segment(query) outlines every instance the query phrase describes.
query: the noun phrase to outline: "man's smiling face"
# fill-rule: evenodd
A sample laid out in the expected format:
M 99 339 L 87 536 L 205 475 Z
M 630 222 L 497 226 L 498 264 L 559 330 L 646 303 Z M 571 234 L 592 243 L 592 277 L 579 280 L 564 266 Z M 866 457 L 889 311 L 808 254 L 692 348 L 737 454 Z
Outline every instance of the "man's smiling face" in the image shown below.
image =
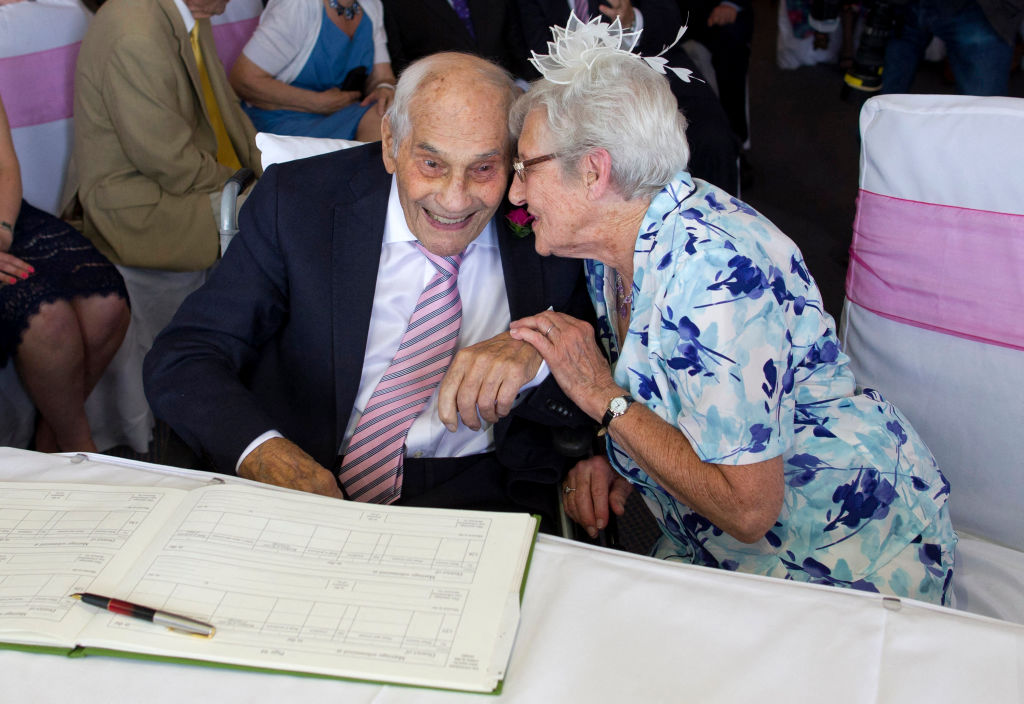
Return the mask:
M 505 196 L 509 167 L 509 143 L 507 127 L 507 100 L 498 89 L 468 72 L 446 72 L 424 82 L 410 102 L 410 131 L 392 157 L 393 137 L 387 118 L 383 124 L 384 162 L 388 172 L 396 175 L 399 197 L 409 228 L 426 249 L 437 255 L 452 256 L 461 252 L 479 235 Z

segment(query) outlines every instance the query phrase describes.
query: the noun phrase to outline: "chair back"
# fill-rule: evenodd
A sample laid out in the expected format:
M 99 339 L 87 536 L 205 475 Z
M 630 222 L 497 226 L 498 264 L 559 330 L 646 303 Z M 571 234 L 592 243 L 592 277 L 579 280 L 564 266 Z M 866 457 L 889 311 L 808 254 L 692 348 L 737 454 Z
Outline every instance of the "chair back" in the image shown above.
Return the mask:
M 72 121 L 74 65 L 91 15 L 77 0 L 40 0 L 0 5 L 0 92 L 10 124 L 15 149 L 19 159 L 24 198 L 37 207 L 56 215 L 72 143 Z M 0 373 L 0 445 L 27 447 L 34 430 L 35 408 L 19 382 L 13 363 L 9 363 Z
M 71 151 L 74 68 L 81 42 L 92 15 L 76 0 L 40 0 L 35 2 L 20 2 L 0 6 L 0 91 L 11 126 L 13 139 L 21 169 L 24 198 L 38 208 L 57 215 L 66 170 Z
M 210 18 L 218 56 L 224 65 L 225 70 L 229 71 L 240 53 L 249 40 L 259 22 L 259 18 L 264 6 L 263 0 L 230 0 L 222 14 Z
M 1024 621 L 1024 451 L 1018 437 L 1024 430 L 1024 203 L 1024 99 L 952 96 L 898 95 L 870 98 L 860 114 L 862 144 L 860 185 L 840 333 L 860 386 L 876 388 L 903 411 L 926 442 L 951 485 L 950 512 L 961 538 L 954 586 L 965 575 L 957 605 Z M 1012 615 L 999 604 L 972 604 L 963 587 L 976 577 L 981 590 L 992 587 L 1009 563 L 1019 566 Z M 1007 551 L 998 578 L 994 573 L 970 575 L 974 539 Z

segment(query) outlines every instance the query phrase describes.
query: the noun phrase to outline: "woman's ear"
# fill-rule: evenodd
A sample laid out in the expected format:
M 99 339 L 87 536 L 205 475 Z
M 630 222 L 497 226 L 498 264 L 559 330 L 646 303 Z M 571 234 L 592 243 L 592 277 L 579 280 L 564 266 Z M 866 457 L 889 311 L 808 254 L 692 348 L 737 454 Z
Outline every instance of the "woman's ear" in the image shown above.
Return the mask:
M 580 170 L 583 182 L 588 194 L 588 199 L 597 200 L 601 198 L 612 188 L 611 173 L 611 156 L 604 148 L 595 148 L 586 154 L 581 161 Z

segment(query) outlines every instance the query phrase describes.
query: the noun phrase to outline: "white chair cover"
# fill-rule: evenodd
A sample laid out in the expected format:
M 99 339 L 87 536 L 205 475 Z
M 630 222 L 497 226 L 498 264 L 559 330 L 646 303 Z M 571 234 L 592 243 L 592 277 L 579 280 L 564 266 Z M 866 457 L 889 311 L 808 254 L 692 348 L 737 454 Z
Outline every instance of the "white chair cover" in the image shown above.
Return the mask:
M 960 537 L 954 581 L 955 606 L 1024 623 L 1024 456 L 1019 439 L 1024 423 L 1024 262 L 1024 99 L 949 96 L 897 95 L 874 97 L 865 104 L 860 120 L 862 138 L 861 177 L 841 333 L 859 385 L 877 388 L 906 414 L 933 452 L 951 487 L 950 514 Z
M 36 2 L 21 2 L 0 6 L 0 91 L 11 126 L 14 145 L 20 164 L 24 198 L 37 207 L 56 215 L 72 142 L 72 122 L 73 72 L 79 46 L 91 15 L 77 0 L 40 0 Z M 9 363 L 0 373 L 0 444 L 25 448 L 31 440 L 34 426 L 35 409 L 19 381 L 13 364 Z

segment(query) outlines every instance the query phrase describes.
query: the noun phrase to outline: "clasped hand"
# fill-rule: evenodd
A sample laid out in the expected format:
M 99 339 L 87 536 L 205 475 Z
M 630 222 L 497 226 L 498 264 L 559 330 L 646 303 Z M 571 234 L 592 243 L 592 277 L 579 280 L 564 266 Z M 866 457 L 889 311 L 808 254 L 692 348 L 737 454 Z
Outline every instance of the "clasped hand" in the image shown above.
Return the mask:
M 526 341 L 541 354 L 562 390 L 577 406 L 595 420 L 601 419 L 611 398 L 626 393 L 623 389 L 615 384 L 609 365 L 599 349 L 595 340 L 593 327 L 588 323 L 565 314 L 552 311 L 545 311 L 539 314 L 515 321 L 510 325 L 510 334 L 514 339 Z
M 562 390 L 582 410 L 596 420 L 603 418 L 609 400 L 626 392 L 614 382 L 609 365 L 597 346 L 591 324 L 561 313 L 547 311 L 513 322 L 510 327 L 510 336 L 528 342 L 540 352 Z M 563 503 L 567 514 L 585 529 L 592 539 L 608 524 L 609 510 L 620 516 L 624 511 L 626 499 L 632 488 L 631 484 L 612 469 L 606 457 L 597 456 L 579 462 L 568 474 L 564 484 Z
M 439 418 L 450 432 L 457 430 L 459 419 L 468 429 L 479 430 L 482 426 L 481 422 L 494 423 L 511 412 L 520 389 L 535 377 L 541 363 L 541 355 L 530 345 L 512 338 L 509 333 L 503 333 L 492 338 L 463 349 L 456 354 L 440 385 L 438 401 Z

